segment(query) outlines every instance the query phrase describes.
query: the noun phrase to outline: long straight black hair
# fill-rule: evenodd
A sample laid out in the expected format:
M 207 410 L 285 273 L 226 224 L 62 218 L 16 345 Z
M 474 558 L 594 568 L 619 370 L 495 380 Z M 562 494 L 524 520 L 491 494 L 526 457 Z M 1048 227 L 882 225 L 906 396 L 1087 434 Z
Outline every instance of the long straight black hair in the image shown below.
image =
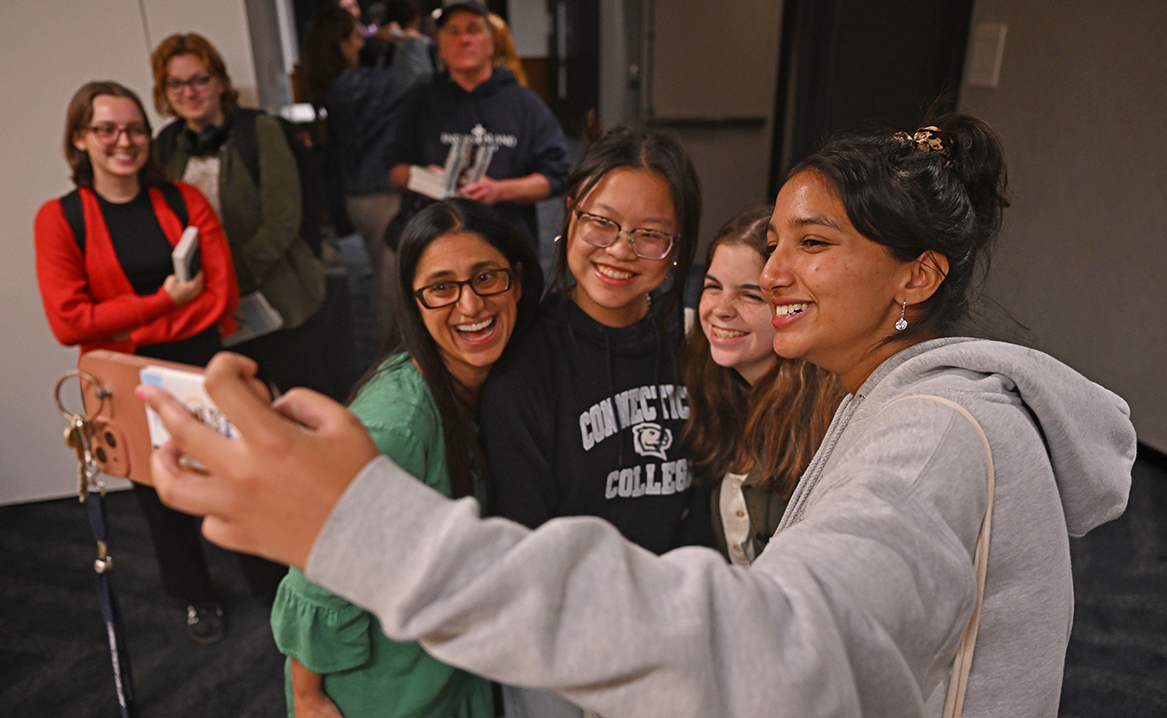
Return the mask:
M 669 313 L 680 309 L 686 281 L 693 263 L 697 245 L 701 208 L 701 192 L 695 167 L 678 139 L 671 134 L 650 128 L 618 126 L 606 132 L 587 149 L 579 165 L 568 178 L 564 193 L 567 205 L 557 255 L 557 264 L 553 288 L 560 291 L 567 290 L 572 280 L 567 262 L 567 247 L 574 211 L 606 174 L 618 168 L 644 169 L 654 172 L 664 179 L 670 189 L 679 235 L 671 256 L 675 264 L 672 274 L 672 282 L 665 294 L 655 315 L 660 322 L 668 322 Z
M 518 302 L 515 333 L 521 331 L 533 318 L 543 291 L 543 277 L 538 258 L 531 246 L 508 221 L 486 206 L 464 199 L 450 199 L 427 206 L 403 228 L 397 251 L 397 270 L 390 291 L 394 316 L 393 327 L 372 369 L 358 384 L 353 395 L 379 372 L 384 359 L 404 351 L 415 362 L 432 394 L 441 419 L 452 498 L 474 495 L 470 457 L 472 453 L 479 467 L 486 469 L 473 427 L 474 408 L 470 404 L 468 394 L 447 369 L 436 342 L 424 324 L 413 286 L 417 266 L 427 247 L 438 238 L 451 233 L 466 232 L 476 234 L 500 252 L 514 266 L 521 267 L 520 284 L 523 292 Z

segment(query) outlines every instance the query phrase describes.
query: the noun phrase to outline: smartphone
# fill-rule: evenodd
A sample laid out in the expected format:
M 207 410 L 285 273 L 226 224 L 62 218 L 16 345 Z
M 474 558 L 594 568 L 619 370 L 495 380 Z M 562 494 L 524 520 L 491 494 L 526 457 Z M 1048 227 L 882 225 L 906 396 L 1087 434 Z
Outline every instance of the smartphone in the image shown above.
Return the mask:
M 95 350 L 80 356 L 78 369 L 92 376 L 108 395 L 103 399 L 98 397 L 97 388 L 91 381 L 82 380 L 84 407 L 93 427 L 91 449 L 99 470 L 110 476 L 129 479 L 134 482 L 151 485 L 150 461 L 152 448 L 146 405 L 134 395 L 136 387 L 143 383 L 141 371 L 147 366 L 158 367 L 201 378 L 204 372 L 201 367 L 105 350 Z

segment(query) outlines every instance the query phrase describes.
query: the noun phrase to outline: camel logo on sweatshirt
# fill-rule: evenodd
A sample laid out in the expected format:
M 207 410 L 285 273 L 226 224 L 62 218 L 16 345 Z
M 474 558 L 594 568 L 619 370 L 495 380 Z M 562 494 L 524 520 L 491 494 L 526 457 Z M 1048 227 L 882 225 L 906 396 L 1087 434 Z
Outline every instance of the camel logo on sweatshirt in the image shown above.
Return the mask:
M 673 438 L 672 431 L 654 422 L 645 422 L 632 427 L 635 451 L 642 456 L 650 456 L 665 460 L 669 459 L 665 452 L 672 446 Z

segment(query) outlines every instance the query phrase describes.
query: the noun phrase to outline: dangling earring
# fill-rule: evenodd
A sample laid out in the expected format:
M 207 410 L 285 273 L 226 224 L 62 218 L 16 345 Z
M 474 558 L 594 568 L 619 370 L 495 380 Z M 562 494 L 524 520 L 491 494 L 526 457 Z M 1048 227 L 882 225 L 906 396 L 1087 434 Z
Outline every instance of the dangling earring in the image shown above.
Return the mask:
M 906 320 L 904 315 L 906 311 L 906 300 L 901 309 L 901 316 L 894 325 L 897 331 L 902 331 L 907 328 L 908 324 Z
M 554 243 L 556 243 L 560 240 L 562 235 L 556 235 L 553 240 Z

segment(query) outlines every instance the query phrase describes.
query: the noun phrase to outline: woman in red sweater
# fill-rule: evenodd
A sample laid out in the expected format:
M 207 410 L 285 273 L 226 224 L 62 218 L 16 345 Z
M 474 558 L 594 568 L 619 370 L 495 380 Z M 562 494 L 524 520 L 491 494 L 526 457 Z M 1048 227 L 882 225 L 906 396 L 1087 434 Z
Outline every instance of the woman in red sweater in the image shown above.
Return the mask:
M 77 91 L 68 107 L 64 146 L 76 191 L 43 204 L 35 220 L 36 266 L 40 291 L 51 330 L 63 345 L 79 345 L 82 352 L 102 348 L 202 366 L 221 348 L 220 331 L 235 326 L 231 314 L 239 299 L 230 251 L 215 213 L 198 190 L 186 184 L 167 186 L 162 169 L 153 159 L 150 125 L 139 99 L 132 91 L 114 82 L 89 82 Z M 146 516 L 159 560 L 164 588 L 187 605 L 187 625 L 192 639 L 208 643 L 223 636 L 222 611 L 214 597 L 196 519 L 163 506 L 151 486 L 133 485 Z M 171 253 L 185 229 L 181 213 L 198 229 L 202 268 L 186 282 L 174 275 Z

